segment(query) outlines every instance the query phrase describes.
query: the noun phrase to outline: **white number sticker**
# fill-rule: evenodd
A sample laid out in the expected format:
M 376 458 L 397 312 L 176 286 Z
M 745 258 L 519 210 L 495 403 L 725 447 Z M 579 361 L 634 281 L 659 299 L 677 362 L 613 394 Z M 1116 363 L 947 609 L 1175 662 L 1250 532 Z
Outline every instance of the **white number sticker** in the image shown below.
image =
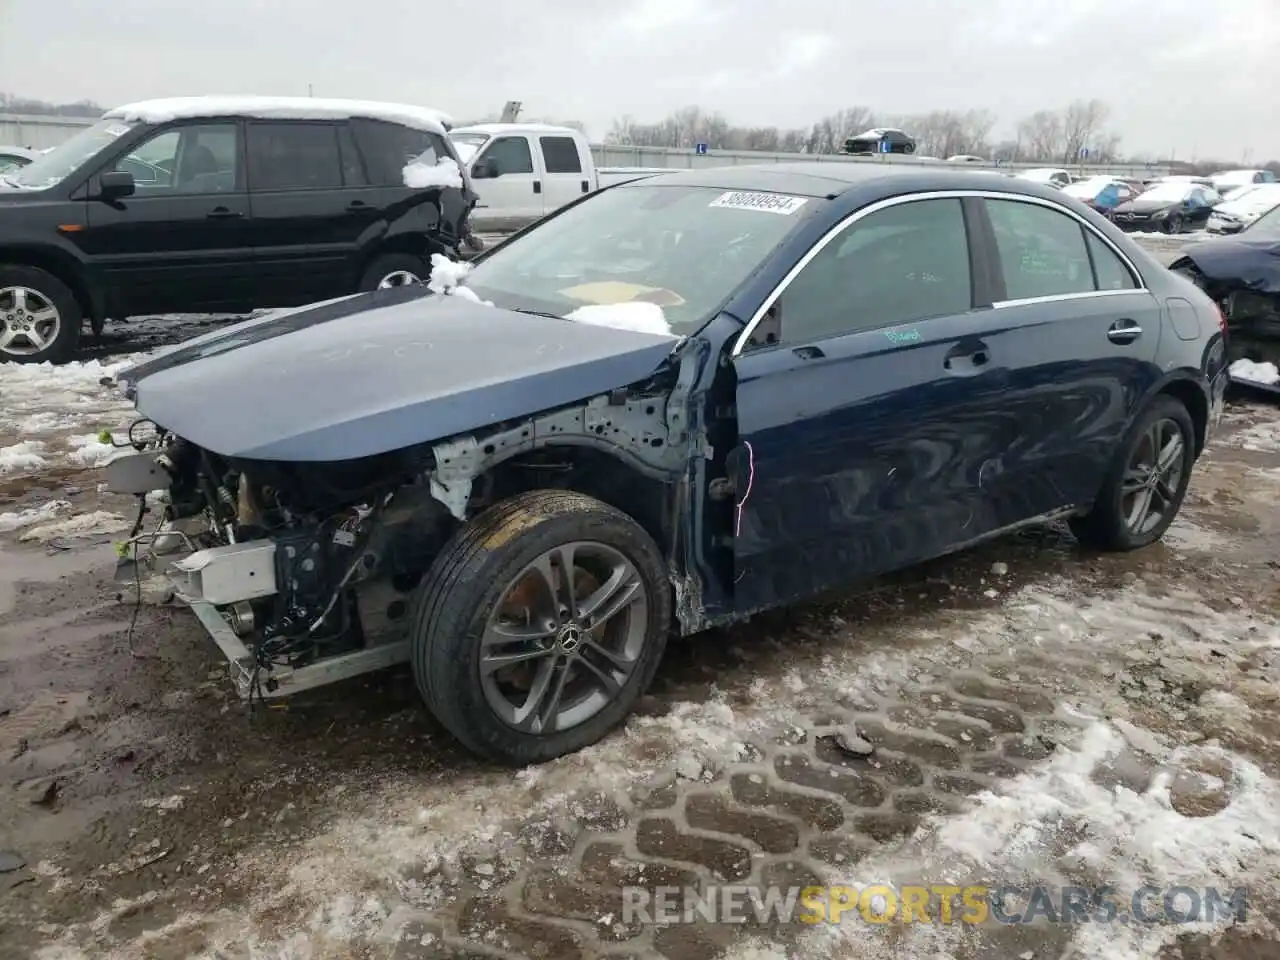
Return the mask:
M 783 215 L 792 215 L 806 203 L 806 198 L 767 193 L 739 191 L 730 191 L 723 194 L 709 204 L 709 207 L 753 210 Z

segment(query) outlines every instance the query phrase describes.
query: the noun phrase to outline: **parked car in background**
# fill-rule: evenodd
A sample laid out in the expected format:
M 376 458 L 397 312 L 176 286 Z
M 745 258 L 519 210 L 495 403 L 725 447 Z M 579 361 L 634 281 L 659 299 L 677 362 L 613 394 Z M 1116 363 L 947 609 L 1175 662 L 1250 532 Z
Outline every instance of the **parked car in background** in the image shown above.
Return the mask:
M 1252 184 L 1276 183 L 1276 175 L 1269 170 L 1261 169 L 1243 169 L 1226 171 L 1211 175 L 1211 180 L 1216 190 L 1220 193 L 1237 186 Z
M 166 312 L 238 312 L 263 307 L 288 307 L 426 278 L 432 253 L 456 253 L 474 196 L 464 180 L 439 111 L 405 105 L 305 98 L 196 98 L 137 103 L 109 111 L 101 120 L 0 181 L 0 336 L 0 361 L 59 362 L 73 357 L 85 321 L 98 333 L 107 319 Z
M 851 154 L 879 154 L 883 153 L 900 154 L 914 154 L 916 149 L 916 140 L 903 130 L 895 128 L 873 128 L 855 136 L 849 137 L 844 144 L 844 152 Z
M 1207 228 L 1211 233 L 1230 234 L 1238 233 L 1280 204 L 1280 184 L 1261 183 L 1246 186 L 1235 191 L 1216 206 L 1207 221 Z
M 1069 184 L 1062 188 L 1064 193 L 1079 200 L 1100 213 L 1109 214 L 1117 205 L 1132 200 L 1139 192 L 1123 180 L 1106 176 L 1095 176 Z
M 29 164 L 39 155 L 37 151 L 15 146 L 0 146 L 0 175 L 12 171 Z
M 1064 187 L 1072 182 L 1072 174 L 1064 168 L 1034 168 L 1017 173 L 1017 177 L 1039 183 L 1046 184 L 1058 187 Z
M 1215 205 L 1221 199 L 1213 190 L 1188 181 L 1166 181 L 1155 185 L 1131 198 L 1116 205 L 1112 213 L 1113 221 L 1124 231 L 1157 231 L 1169 234 L 1178 234 L 1187 229 L 1200 229 L 1204 227 Z
M 1015 178 L 932 165 L 794 163 L 687 170 L 615 186 L 572 203 L 477 259 L 450 296 L 419 287 L 387 290 L 236 325 L 179 346 L 122 374 L 139 415 L 159 427 L 148 448 L 107 466 L 107 488 L 140 496 L 160 486 L 196 552 L 175 559 L 181 592 L 229 658 L 240 694 L 275 696 L 408 660 L 425 705 L 470 750 L 516 766 L 545 761 L 595 742 L 620 723 L 652 680 L 668 641 L 963 548 L 1027 525 L 1065 518 L 1080 541 L 1105 550 L 1134 551 L 1159 539 L 1178 513 L 1194 465 L 1219 419 L 1226 382 L 1219 314 L 1211 300 L 1069 195 Z
M 580 197 L 606 186 L 667 172 L 667 168 L 626 168 L 596 169 L 588 139 L 574 128 L 527 123 L 497 123 L 456 127 L 450 131 L 450 139 L 467 172 L 478 198 L 471 216 L 471 226 L 476 231 L 508 232 L 520 229 Z

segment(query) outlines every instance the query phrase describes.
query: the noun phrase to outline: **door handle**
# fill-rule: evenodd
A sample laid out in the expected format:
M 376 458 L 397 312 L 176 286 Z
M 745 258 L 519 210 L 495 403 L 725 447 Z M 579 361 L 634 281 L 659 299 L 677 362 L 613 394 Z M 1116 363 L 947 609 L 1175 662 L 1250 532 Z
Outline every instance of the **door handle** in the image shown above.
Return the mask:
M 1107 336 L 1110 341 L 1117 344 L 1128 344 L 1137 340 L 1142 335 L 1142 328 L 1130 318 L 1123 318 L 1115 322 L 1107 331 Z
M 793 348 L 792 351 L 794 355 L 804 360 L 810 360 L 821 359 L 825 357 L 825 353 L 817 346 L 808 345 Z
M 346 209 L 348 211 L 360 211 L 368 208 L 368 204 L 363 201 L 355 200 L 347 204 Z
M 207 214 L 207 218 L 212 219 L 234 219 L 243 217 L 242 213 L 230 209 L 224 206 L 220 206 L 215 208 Z
M 581 183 L 581 192 L 585 194 L 589 192 L 589 181 L 583 180 Z
M 540 180 L 534 180 L 533 183 L 533 194 L 541 194 L 542 190 L 542 186 Z

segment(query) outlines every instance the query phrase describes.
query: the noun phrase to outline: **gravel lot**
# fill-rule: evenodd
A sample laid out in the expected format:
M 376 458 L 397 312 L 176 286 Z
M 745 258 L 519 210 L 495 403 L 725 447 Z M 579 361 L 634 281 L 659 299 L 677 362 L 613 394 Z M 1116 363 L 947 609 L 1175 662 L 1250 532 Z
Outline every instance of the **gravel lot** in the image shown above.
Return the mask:
M 1049 957 L 1233 960 L 1280 956 L 1280 562 L 1280 424 L 1272 407 L 1235 403 L 1195 475 L 1183 514 L 1162 545 L 1125 557 L 1089 555 L 1058 529 L 1031 532 L 671 648 L 653 690 L 624 730 L 576 756 L 516 773 L 485 767 L 460 751 L 420 707 L 406 669 L 349 682 L 251 712 L 231 694 L 217 651 L 184 609 L 147 603 L 135 609 L 109 580 L 113 537 L 127 525 L 128 499 L 98 493 L 95 467 L 109 452 L 94 435 L 127 422 L 127 408 L 97 382 L 123 362 L 113 353 L 56 371 L 0 367 L 0 915 L 0 957 L 317 958 L 646 957 L 775 960 L 872 957 L 1010 960 Z M 620 887 L 723 884 L 1022 883 L 1248 887 L 1249 917 L 1230 926 L 1044 925 L 652 925 L 623 923 Z M 207 318 L 152 321 L 158 337 L 191 335 Z M 847 750 L 831 735 L 853 730 L 875 750 Z

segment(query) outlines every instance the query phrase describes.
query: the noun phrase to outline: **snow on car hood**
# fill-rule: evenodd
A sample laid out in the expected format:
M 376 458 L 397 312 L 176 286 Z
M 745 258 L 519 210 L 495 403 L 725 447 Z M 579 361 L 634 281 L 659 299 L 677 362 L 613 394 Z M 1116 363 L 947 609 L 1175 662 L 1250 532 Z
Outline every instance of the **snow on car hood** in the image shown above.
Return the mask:
M 457 296 L 435 295 L 421 285 L 379 291 L 251 320 L 187 343 L 121 373 L 140 414 L 196 444 L 228 457 L 303 462 L 342 460 L 369 456 L 444 438 L 587 398 L 650 377 L 679 342 L 670 337 L 505 310 Z

